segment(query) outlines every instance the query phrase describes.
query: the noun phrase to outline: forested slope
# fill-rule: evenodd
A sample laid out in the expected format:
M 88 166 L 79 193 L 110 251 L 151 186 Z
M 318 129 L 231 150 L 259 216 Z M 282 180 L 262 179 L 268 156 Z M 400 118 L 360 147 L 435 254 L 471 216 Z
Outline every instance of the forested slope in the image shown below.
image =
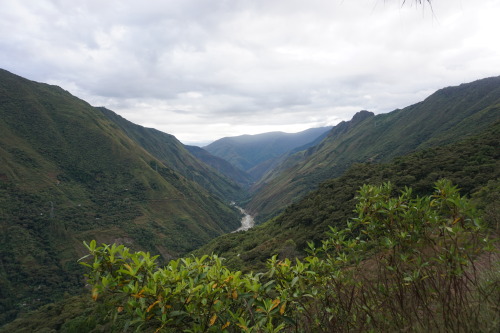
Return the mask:
M 211 166 L 219 172 L 235 182 L 245 189 L 248 189 L 254 182 L 252 176 L 244 171 L 234 166 L 230 163 L 222 158 L 216 156 L 211 154 L 204 149 L 196 146 L 190 146 L 188 145 L 184 147 L 194 156 L 205 163 Z
M 185 146 L 172 135 L 157 130 L 152 128 L 147 128 L 133 123 L 127 120 L 108 109 L 101 107 L 99 109 L 103 114 L 117 125 L 133 140 L 166 166 L 178 172 L 188 179 L 197 183 L 223 200 L 229 201 L 238 199 L 245 195 L 245 191 L 237 184 L 191 154 Z
M 60 297 L 65 292 L 82 292 L 83 281 L 82 270 L 76 261 L 82 254 L 82 240 L 96 239 L 100 242 L 126 243 L 133 248 L 154 251 L 167 259 L 194 249 L 219 235 L 236 229 L 239 225 L 240 213 L 196 183 L 188 179 L 142 148 L 97 109 L 60 88 L 27 80 L 0 69 L 0 323 L 10 320 L 20 311 L 32 309 Z
M 307 144 L 314 141 L 330 129 L 330 127 L 324 127 L 320 128 L 313 128 L 297 133 L 271 132 L 253 135 L 244 135 L 232 137 L 227 137 L 217 140 L 203 148 L 215 156 L 223 158 L 238 168 L 247 172 L 251 172 L 251 170 L 260 164 L 272 160 L 293 149 Z M 260 174 L 257 170 L 253 178 L 258 179 Z
M 295 202 L 323 181 L 340 176 L 351 164 L 359 162 L 386 162 L 395 157 L 425 148 L 454 142 L 478 133 L 500 119 L 500 77 L 493 77 L 458 86 L 441 89 L 420 103 L 385 114 L 375 115 L 366 111 L 362 111 L 355 115 L 351 121 L 340 123 L 331 130 L 328 137 L 318 145 L 293 155 L 272 173 L 262 179 L 254 188 L 253 198 L 246 208 L 251 212 L 258 215 L 259 221 L 264 221 L 280 212 L 288 205 Z

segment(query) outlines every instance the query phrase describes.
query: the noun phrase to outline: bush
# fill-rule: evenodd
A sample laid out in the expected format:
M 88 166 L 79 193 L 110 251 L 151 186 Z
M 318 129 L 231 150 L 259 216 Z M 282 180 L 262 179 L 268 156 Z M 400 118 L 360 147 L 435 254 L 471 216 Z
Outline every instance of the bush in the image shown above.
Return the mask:
M 310 243 L 310 255 L 302 260 L 280 260 L 275 256 L 269 259 L 267 272 L 243 274 L 239 271 L 231 271 L 223 265 L 223 260 L 215 255 L 172 260 L 165 268 L 157 268 L 155 258 L 144 252 L 131 253 L 124 246 L 108 245 L 97 247 L 94 241 L 87 245 L 93 260 L 83 264 L 90 268 L 87 281 L 92 285 L 92 298 L 101 299 L 109 306 L 111 315 L 125 324 L 125 328 L 134 327 L 143 331 L 230 332 L 331 331 L 486 331 L 495 329 L 498 323 L 498 275 L 484 280 L 474 259 L 485 256 L 493 250 L 493 244 L 483 233 L 480 220 L 468 200 L 460 195 L 456 187 L 446 180 L 436 182 L 436 190 L 433 196 L 415 197 L 408 187 L 395 197 L 390 182 L 380 186 L 363 185 L 358 194 L 357 217 L 351 220 L 343 230 L 332 229 L 328 238 L 317 247 Z

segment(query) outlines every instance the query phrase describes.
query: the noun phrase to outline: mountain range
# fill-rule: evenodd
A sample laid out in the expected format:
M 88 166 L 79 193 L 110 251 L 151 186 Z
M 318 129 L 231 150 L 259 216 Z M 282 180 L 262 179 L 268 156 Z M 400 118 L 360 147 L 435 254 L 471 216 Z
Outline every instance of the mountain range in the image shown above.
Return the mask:
M 325 180 L 340 176 L 352 163 L 365 163 L 386 162 L 396 157 L 421 149 L 453 142 L 481 131 L 499 119 L 500 107 L 500 77 L 493 77 L 458 86 L 441 89 L 421 102 L 411 106 L 384 114 L 375 115 L 367 111 L 359 111 L 350 121 L 342 122 L 334 127 L 323 141 L 317 145 L 290 156 L 256 183 L 253 187 L 252 199 L 245 208 L 252 213 L 259 215 L 259 221 L 264 221 L 277 214 Z
M 206 151 L 227 161 L 236 167 L 250 174 L 254 180 L 258 180 L 265 174 L 275 166 L 282 156 L 298 148 L 301 150 L 316 144 L 324 138 L 331 127 L 321 127 L 319 128 L 312 128 L 296 133 L 272 132 L 254 135 L 244 135 L 233 137 L 226 137 L 215 141 L 207 146 L 203 147 Z
M 232 180 L 210 167 L 208 163 L 204 163 L 189 152 L 193 151 L 187 146 L 185 146 L 172 135 L 164 133 L 152 128 L 147 128 L 134 124 L 106 108 L 100 107 L 99 110 L 125 133 L 130 139 L 134 141 L 165 165 L 179 173 L 188 179 L 200 185 L 213 194 L 224 200 L 231 198 L 236 201 L 241 198 L 244 192 L 242 188 Z
M 223 256 L 230 267 L 241 270 L 260 270 L 272 254 L 290 258 L 303 256 L 309 241 L 320 242 L 331 226 L 343 227 L 354 208 L 356 192 L 362 184 L 392 181 L 398 189 L 411 185 L 419 195 L 431 193 L 434 181 L 444 177 L 449 178 L 462 189 L 462 193 L 472 197 L 489 227 L 498 229 L 500 188 L 500 76 L 439 90 L 420 103 L 384 114 L 360 111 L 350 120 L 329 128 L 311 129 L 294 135 L 278 132 L 221 139 L 203 148 L 183 145 L 172 135 L 134 124 L 104 107 L 94 107 L 58 87 L 27 80 L 0 69 L 0 325 L 43 305 L 39 311 L 21 317 L 0 331 L 33 331 L 37 329 L 58 330 L 78 314 L 67 314 L 85 303 L 79 299 L 63 299 L 65 293 L 78 294 L 84 292 L 83 270 L 76 261 L 86 253 L 81 241 L 124 244 L 135 250 L 145 250 L 160 255 L 162 262 L 191 252 L 197 255 L 213 253 Z M 256 216 L 261 225 L 244 232 L 230 233 L 238 228 L 242 215 L 231 203 L 235 201 Z M 73 308 L 53 314 L 54 308 Z

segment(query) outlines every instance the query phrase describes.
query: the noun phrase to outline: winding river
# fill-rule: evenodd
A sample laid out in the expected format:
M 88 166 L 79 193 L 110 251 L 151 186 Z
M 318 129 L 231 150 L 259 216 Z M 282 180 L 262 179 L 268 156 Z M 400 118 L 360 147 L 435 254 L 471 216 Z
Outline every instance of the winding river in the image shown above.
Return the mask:
M 237 229 L 234 231 L 233 232 L 245 231 L 253 227 L 254 225 L 254 220 L 253 216 L 249 215 L 243 208 L 236 206 L 234 207 L 238 208 L 245 216 L 242 218 L 241 223 L 241 227 Z

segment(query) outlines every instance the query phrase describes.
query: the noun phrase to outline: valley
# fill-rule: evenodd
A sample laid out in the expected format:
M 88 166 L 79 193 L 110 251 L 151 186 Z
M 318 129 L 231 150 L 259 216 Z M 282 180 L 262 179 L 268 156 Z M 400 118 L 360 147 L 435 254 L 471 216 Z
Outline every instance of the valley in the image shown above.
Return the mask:
M 308 257 L 308 249 L 332 240 L 331 227 L 341 234 L 356 217 L 353 211 L 359 208 L 359 190 L 365 185 L 382 186 L 390 181 L 392 194 L 412 188 L 412 194 L 435 199 L 436 182 L 446 179 L 456 186 L 460 195 L 470 199 L 472 206 L 466 213 L 481 222 L 480 235 L 498 236 L 500 213 L 500 77 L 493 77 L 439 90 L 419 103 L 383 114 L 360 110 L 351 119 L 330 127 L 313 128 L 299 133 L 278 132 L 222 138 L 205 147 L 186 146 L 172 135 L 135 124 L 104 107 L 94 107 L 59 87 L 28 80 L 0 69 L 0 332 L 47 330 L 60 330 L 64 327 L 87 327 L 90 333 L 109 329 L 113 325 L 101 318 L 105 303 L 85 306 L 90 298 L 84 275 L 90 272 L 77 261 L 89 253 L 91 241 L 95 240 L 94 249 L 103 244 L 125 245 L 132 252 L 145 251 L 157 256 L 158 266 L 184 258 L 202 258 L 213 255 L 223 258 L 225 276 L 211 282 L 212 289 L 253 271 L 267 274 L 271 257 L 283 267 Z M 276 299 L 267 300 L 276 316 L 297 300 L 290 299 L 278 307 Z M 233 302 L 251 291 L 224 291 Z M 292 289 L 307 273 L 282 280 Z M 29 319 L 46 316 L 53 308 L 62 309 L 45 322 Z M 367 255 L 384 257 L 375 250 L 377 244 L 368 249 Z M 146 307 L 147 313 L 163 300 L 155 299 Z M 321 291 L 320 281 L 303 280 Z M 202 280 L 209 275 L 205 272 L 189 281 Z M 136 299 L 142 299 L 143 289 L 135 291 Z M 454 216 L 450 230 L 461 220 Z M 360 240 L 350 234 L 345 241 Z M 363 257 L 362 262 L 371 262 L 372 257 Z M 441 219 L 449 221 L 448 212 Z M 77 308 L 86 314 L 73 313 Z M 466 231 L 460 241 L 468 239 Z M 100 286 L 104 295 L 107 287 Z

